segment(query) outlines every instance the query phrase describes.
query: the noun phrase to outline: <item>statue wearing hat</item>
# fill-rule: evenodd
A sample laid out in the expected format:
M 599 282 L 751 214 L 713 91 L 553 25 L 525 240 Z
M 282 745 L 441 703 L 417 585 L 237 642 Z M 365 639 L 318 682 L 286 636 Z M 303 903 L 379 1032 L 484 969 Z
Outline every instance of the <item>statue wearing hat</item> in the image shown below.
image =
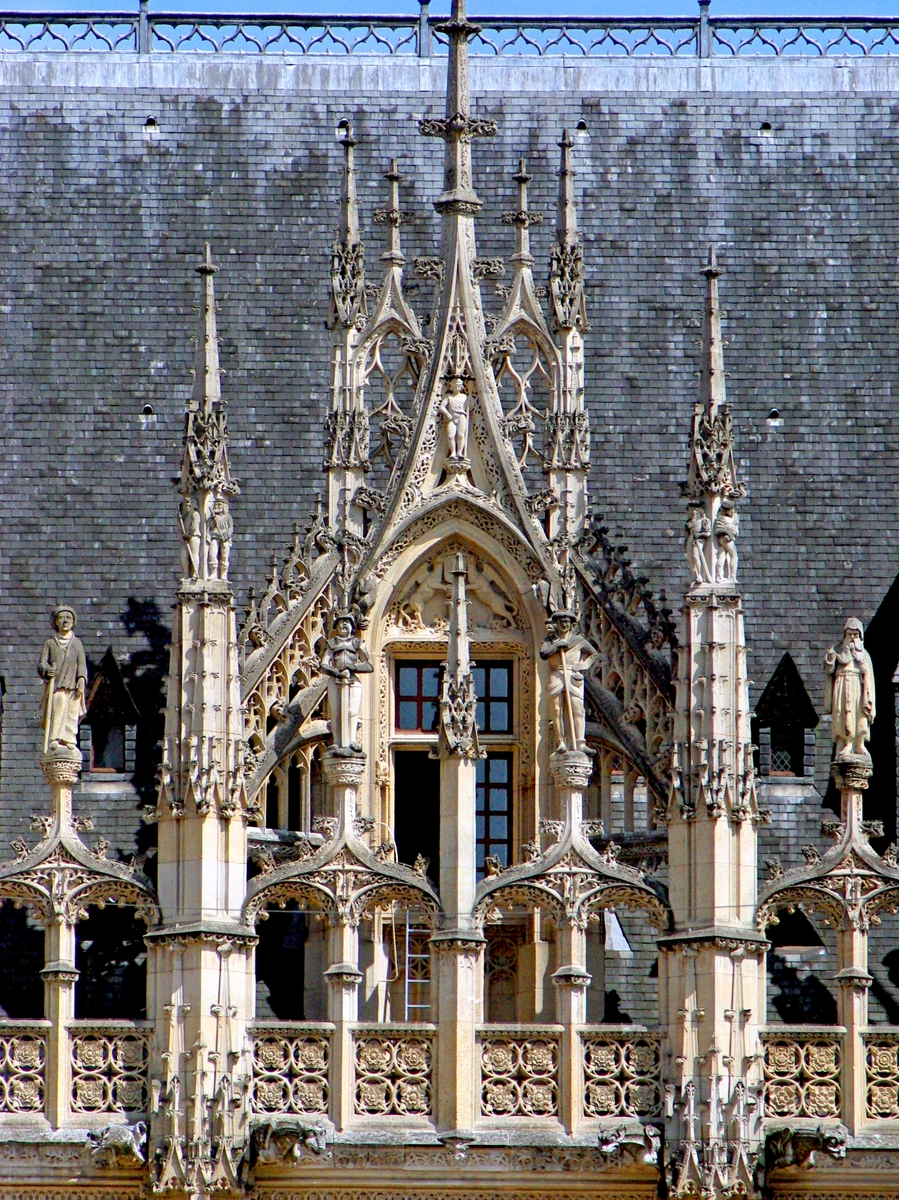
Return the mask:
M 825 657 L 826 685 L 825 704 L 832 714 L 832 736 L 836 744 L 836 758 L 868 757 L 865 746 L 875 714 L 875 692 L 872 660 L 864 648 L 862 623 L 856 618 L 848 618 L 845 623 L 842 644 L 828 650 Z
M 577 750 L 586 752 L 586 713 L 584 697 L 584 676 L 599 660 L 600 654 L 592 644 L 577 631 L 577 614 L 568 610 L 559 610 L 552 613 L 550 620 L 553 632 L 541 646 L 539 655 L 550 665 L 550 679 L 548 693 L 551 699 L 556 743 L 555 753 Z
M 45 641 L 38 669 L 39 674 L 46 684 L 38 716 L 45 733 L 44 752 L 77 751 L 78 724 L 86 712 L 85 695 L 87 672 L 83 643 L 72 632 L 77 619 L 74 607 L 62 605 L 53 612 L 52 619 L 55 633 Z
M 327 639 L 320 663 L 322 672 L 328 675 L 328 700 L 333 744 L 338 753 L 348 754 L 361 753 L 362 745 L 360 740 L 362 685 L 357 675 L 373 672 L 373 667 L 360 639 L 355 635 L 356 623 L 353 614 L 347 610 L 334 615 L 331 638 Z

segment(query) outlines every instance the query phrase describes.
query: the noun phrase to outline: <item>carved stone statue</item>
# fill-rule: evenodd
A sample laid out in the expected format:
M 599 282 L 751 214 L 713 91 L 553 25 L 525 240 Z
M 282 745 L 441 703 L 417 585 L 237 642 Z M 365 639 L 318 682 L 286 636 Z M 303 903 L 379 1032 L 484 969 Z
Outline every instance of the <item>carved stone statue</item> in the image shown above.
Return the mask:
M 554 631 L 540 647 L 540 657 L 549 662 L 551 672 L 548 693 L 551 699 L 556 742 L 556 754 L 571 750 L 586 751 L 586 713 L 584 697 L 584 677 L 600 659 L 599 651 L 576 630 L 576 614 L 565 609 L 553 613 L 550 619 Z
M 450 458 L 466 459 L 469 426 L 468 399 L 463 379 L 458 376 L 451 376 L 446 382 L 446 393 L 438 411 L 442 417 L 447 435 Z
M 335 614 L 331 638 L 327 640 L 320 664 L 322 672 L 328 675 L 328 700 L 333 744 L 338 753 L 361 753 L 360 728 L 360 714 L 362 694 L 362 685 L 357 675 L 373 672 L 373 667 L 361 641 L 355 634 L 355 619 L 349 611 Z
M 196 579 L 199 575 L 200 565 L 201 533 L 201 515 L 192 498 L 186 495 L 181 502 L 179 512 L 179 520 L 182 540 L 181 555 L 182 574 L 184 578 Z
M 711 521 L 704 512 L 700 501 L 691 501 L 685 527 L 685 547 L 687 560 L 693 573 L 693 585 L 711 582 L 711 572 L 709 568 L 708 547 L 712 532 Z
M 725 499 L 722 503 L 714 522 L 714 533 L 716 541 L 715 554 L 715 582 L 734 582 L 737 576 L 738 556 L 736 542 L 739 532 L 739 520 L 733 500 Z
M 208 577 L 214 579 L 227 580 L 233 531 L 233 519 L 230 515 L 227 502 L 222 496 L 214 501 L 208 529 Z
M 82 642 L 72 633 L 77 619 L 74 607 L 62 605 L 53 612 L 52 620 L 55 633 L 45 641 L 38 669 L 39 674 L 46 684 L 38 716 L 45 733 L 44 753 L 62 750 L 77 751 L 78 726 L 86 711 L 85 692 L 87 680 L 86 660 Z
M 875 690 L 872 660 L 864 648 L 862 623 L 856 618 L 848 618 L 845 623 L 842 644 L 828 650 L 825 657 L 826 685 L 825 704 L 832 714 L 832 736 L 835 742 L 837 760 L 855 756 L 869 757 L 865 747 L 875 715 Z

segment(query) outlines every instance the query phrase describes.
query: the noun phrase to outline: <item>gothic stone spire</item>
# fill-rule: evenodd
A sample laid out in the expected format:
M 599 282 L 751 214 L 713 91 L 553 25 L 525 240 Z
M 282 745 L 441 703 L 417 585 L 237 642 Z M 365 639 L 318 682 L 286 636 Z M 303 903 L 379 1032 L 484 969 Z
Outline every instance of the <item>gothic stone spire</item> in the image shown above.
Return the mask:
M 345 152 L 345 161 L 338 233 L 332 252 L 332 301 L 329 319 L 329 328 L 339 324 L 349 328 L 357 324 L 365 314 L 364 269 L 364 249 L 359 230 L 356 187 L 355 150 L 356 142 L 349 122 L 342 122 L 345 132 L 341 142 Z
M 584 333 L 587 328 L 584 288 L 583 250 L 579 236 L 573 186 L 574 172 L 571 162 L 571 151 L 574 144 L 566 128 L 559 143 L 561 151 L 557 208 L 556 236 L 551 255 L 550 280 L 553 311 L 557 328 L 560 332 L 574 328 Z
M 182 469 L 180 485 L 182 496 L 179 518 L 182 543 L 182 573 L 185 580 L 227 579 L 233 530 L 227 497 L 238 493 L 237 483 L 231 478 L 227 450 L 228 439 L 226 414 L 221 396 L 220 379 L 221 374 L 213 277 L 218 269 L 212 262 L 210 247 L 207 243 L 204 261 L 196 268 L 204 282 L 204 293 L 191 396 L 186 415 Z

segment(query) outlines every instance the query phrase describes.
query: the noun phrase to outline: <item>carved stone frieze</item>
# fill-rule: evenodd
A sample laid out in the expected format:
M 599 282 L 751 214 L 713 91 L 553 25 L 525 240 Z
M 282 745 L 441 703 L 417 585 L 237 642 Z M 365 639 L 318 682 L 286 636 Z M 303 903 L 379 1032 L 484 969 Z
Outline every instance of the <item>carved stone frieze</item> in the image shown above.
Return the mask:
M 468 579 L 467 588 L 469 629 L 474 636 L 503 634 L 522 628 L 522 620 L 518 604 L 498 573 L 487 560 L 472 554 L 469 547 L 460 542 L 452 541 L 445 544 L 418 567 L 413 577 L 404 584 L 400 594 L 387 613 L 388 628 L 403 634 L 422 632 L 445 635 L 449 626 L 448 605 L 452 592 L 451 564 L 457 553 L 465 552 L 468 560 Z

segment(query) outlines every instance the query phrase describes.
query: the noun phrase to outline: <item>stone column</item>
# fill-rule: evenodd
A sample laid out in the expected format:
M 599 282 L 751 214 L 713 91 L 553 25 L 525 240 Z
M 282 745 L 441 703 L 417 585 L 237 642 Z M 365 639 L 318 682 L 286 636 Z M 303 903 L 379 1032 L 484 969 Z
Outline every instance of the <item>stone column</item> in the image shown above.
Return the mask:
M 440 894 L 444 910 L 442 925 L 431 941 L 438 1033 L 435 1086 L 437 1126 L 444 1131 L 472 1130 L 476 1118 L 479 1081 L 476 1030 L 483 1017 L 479 974 L 483 971 L 484 936 L 474 927 L 472 915 L 476 890 L 475 849 L 476 759 L 454 754 L 440 759 Z
M 584 1086 L 583 1053 L 579 1028 L 586 1023 L 586 997 L 591 978 L 586 966 L 586 925 L 579 917 L 560 922 L 557 937 L 557 957 L 559 965 L 552 977 L 556 988 L 556 1021 L 563 1026 L 559 1066 L 560 1118 L 567 1132 L 576 1133 L 583 1120 L 583 1090 Z M 550 767 L 555 791 L 555 812 L 561 812 L 567 825 L 573 829 L 581 827 L 584 796 L 593 767 L 589 756 L 577 750 L 552 756 Z
M 354 1030 L 359 1018 L 359 988 L 364 976 L 359 968 L 358 918 L 354 912 L 339 912 L 329 931 L 329 966 L 325 973 L 329 989 L 329 1018 L 334 1024 L 330 1078 L 331 1100 L 331 1117 L 338 1130 L 346 1129 L 353 1117 L 355 1094 L 355 1059 Z M 332 811 L 337 813 L 339 829 L 352 831 L 356 820 L 358 791 L 365 773 L 366 755 L 341 753 L 332 748 L 322 756 L 323 777 L 331 793 Z
M 866 1117 L 866 1051 L 862 1032 L 868 1024 L 868 991 L 873 980 L 868 971 L 868 937 L 859 920 L 849 917 L 837 934 L 838 973 L 836 977 L 838 988 L 838 1020 L 847 1030 L 844 1042 L 841 1081 L 843 1101 L 843 1120 L 852 1133 L 860 1132 Z M 872 774 L 872 766 L 869 758 L 854 757 L 833 761 L 832 774 L 841 796 L 841 815 L 846 838 L 866 841 L 867 837 L 862 831 L 863 796 Z
M 69 1042 L 69 1025 L 75 1015 L 75 985 L 79 977 L 75 964 L 76 943 L 74 922 L 70 920 L 71 914 L 63 910 L 50 913 L 45 929 L 45 965 L 41 973 L 44 983 L 44 1014 L 52 1022 L 47 1037 L 45 1074 L 45 1115 L 53 1128 L 64 1127 L 70 1114 L 71 1088 L 71 1058 Z M 41 757 L 41 765 L 45 778 L 51 789 L 51 837 L 72 827 L 72 788 L 78 781 L 81 765 L 81 752 L 61 750 Z

